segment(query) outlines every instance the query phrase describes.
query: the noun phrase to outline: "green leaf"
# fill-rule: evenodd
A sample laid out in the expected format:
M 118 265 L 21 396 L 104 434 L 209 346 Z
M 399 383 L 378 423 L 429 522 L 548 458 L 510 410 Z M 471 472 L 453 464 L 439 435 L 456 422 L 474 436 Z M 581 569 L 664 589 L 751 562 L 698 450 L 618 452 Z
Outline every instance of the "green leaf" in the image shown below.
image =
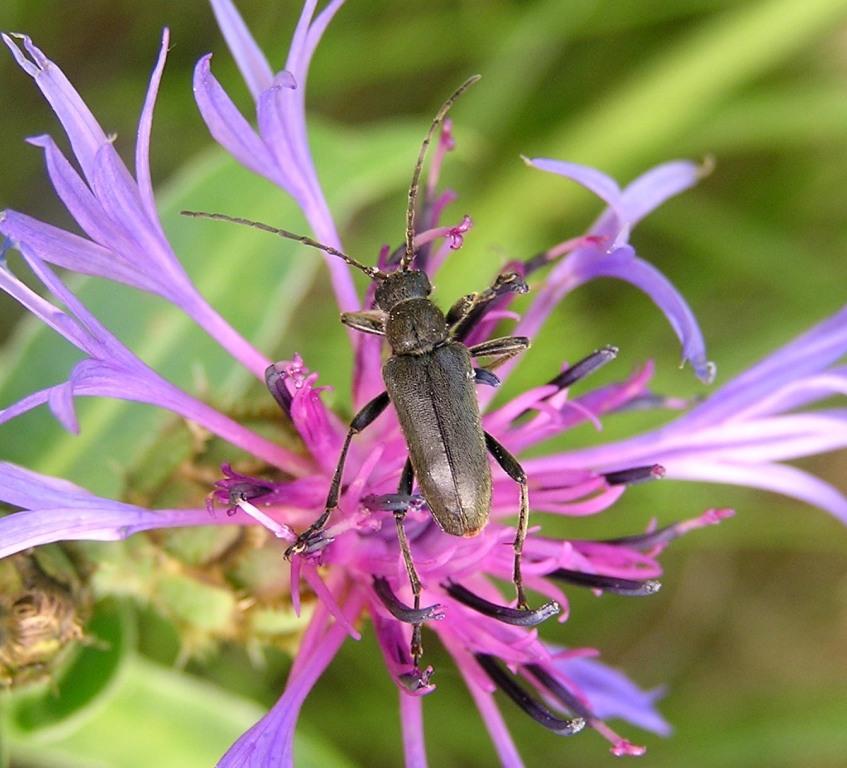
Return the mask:
M 309 329 L 300 326 L 300 304 L 321 264 L 321 258 L 290 243 L 248 229 L 186 219 L 177 214 L 183 208 L 226 211 L 305 231 L 305 226 L 293 203 L 267 182 L 242 169 L 218 150 L 202 156 L 177 175 L 161 199 L 162 222 L 175 250 L 207 301 L 256 346 L 270 354 L 293 328 L 301 338 Z M 64 434 L 44 407 L 0 428 L 5 458 L 50 474 L 68 477 L 103 495 L 116 495 L 122 488 L 122 475 L 149 449 L 168 422 L 168 414 L 138 404 L 81 398 L 78 402 L 81 435 Z M 75 279 L 75 292 L 109 329 L 166 378 L 220 406 L 242 395 L 253 379 L 184 315 L 163 300 L 99 279 Z M 368 203 L 407 182 L 420 130 L 394 125 L 385 127 L 372 126 L 361 132 L 319 127 L 312 131 L 312 144 L 332 209 L 342 222 Z M 0 362 L 0 403 L 6 405 L 34 390 L 61 382 L 79 356 L 77 350 L 32 319 L 24 322 Z M 316 310 L 329 315 L 338 329 L 332 343 L 342 344 L 344 336 L 332 305 L 322 305 Z
M 842 144 L 847 136 L 847 103 L 844 98 L 843 82 L 839 79 L 831 82 L 821 78 L 821 82 L 782 85 L 747 93 L 716 110 L 683 141 L 695 152 L 706 146 L 720 158 L 725 158 L 731 153 L 736 154 L 759 151 L 773 153 L 817 145 Z
M 730 695 L 720 692 L 710 699 L 700 698 L 699 702 L 689 701 L 685 733 L 665 742 L 660 742 L 650 747 L 651 765 L 672 767 L 687 763 L 692 755 L 697 755 L 698 768 L 745 768 L 749 766 L 769 766 L 775 768 L 789 768 L 793 766 L 834 766 L 842 763 L 847 747 L 847 733 L 843 726 L 847 713 L 847 704 L 841 688 L 817 685 L 807 687 L 797 686 L 787 691 L 776 689 L 769 695 L 761 693 L 751 695 L 737 690 Z
M 152 764 L 165 768 L 209 768 L 239 736 L 266 713 L 259 705 L 185 674 L 133 657 L 127 665 L 118 688 L 107 703 L 78 727 L 54 734 L 12 739 L 10 747 L 13 758 L 17 761 L 47 766 L 109 766 L 113 768 L 147 768 Z M 297 765 L 306 768 L 351 768 L 352 764 L 321 741 L 299 731 L 294 739 Z

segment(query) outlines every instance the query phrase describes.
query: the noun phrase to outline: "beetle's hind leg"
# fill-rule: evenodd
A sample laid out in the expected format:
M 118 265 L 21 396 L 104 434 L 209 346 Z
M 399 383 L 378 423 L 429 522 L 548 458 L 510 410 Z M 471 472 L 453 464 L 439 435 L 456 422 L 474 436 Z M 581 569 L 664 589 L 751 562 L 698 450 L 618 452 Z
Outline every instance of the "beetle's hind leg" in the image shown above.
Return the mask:
M 285 557 L 317 551 L 327 544 L 322 535 L 333 510 L 337 508 L 344 468 L 352 437 L 365 429 L 383 412 L 390 402 L 387 392 L 383 392 L 370 401 L 355 415 L 350 424 L 330 486 L 324 511 L 308 529 L 298 536 L 297 540 L 285 550 Z
M 415 567 L 404 525 L 404 521 L 408 506 L 394 510 L 394 516 L 398 539 L 413 595 L 413 606 L 416 611 L 420 610 L 421 583 Z M 407 458 L 401 477 L 398 489 L 398 496 L 411 497 L 414 477 L 414 472 L 410 458 Z M 412 624 L 411 652 L 416 667 L 423 653 L 422 642 L 421 623 Z
M 513 545 L 514 551 L 514 560 L 513 579 L 517 595 L 517 604 L 519 609 L 529 609 L 523 587 L 521 568 L 523 546 L 527 535 L 529 514 L 528 487 L 526 472 L 514 456 L 493 437 L 485 431 L 485 438 L 487 449 L 510 478 L 520 485 L 520 503 L 519 518 Z

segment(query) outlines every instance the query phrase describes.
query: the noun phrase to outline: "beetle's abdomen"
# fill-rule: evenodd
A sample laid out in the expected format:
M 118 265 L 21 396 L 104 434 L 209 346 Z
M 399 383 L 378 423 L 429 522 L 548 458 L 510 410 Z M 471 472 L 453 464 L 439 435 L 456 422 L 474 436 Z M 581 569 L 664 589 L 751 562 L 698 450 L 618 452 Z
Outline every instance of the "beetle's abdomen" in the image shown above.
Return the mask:
M 487 522 L 491 499 L 491 477 L 475 389 L 470 354 L 465 346 L 456 342 L 449 342 L 421 355 L 394 355 L 383 366 L 384 381 L 404 432 L 418 483 L 436 521 L 445 532 L 458 536 L 473 536 L 480 532 Z

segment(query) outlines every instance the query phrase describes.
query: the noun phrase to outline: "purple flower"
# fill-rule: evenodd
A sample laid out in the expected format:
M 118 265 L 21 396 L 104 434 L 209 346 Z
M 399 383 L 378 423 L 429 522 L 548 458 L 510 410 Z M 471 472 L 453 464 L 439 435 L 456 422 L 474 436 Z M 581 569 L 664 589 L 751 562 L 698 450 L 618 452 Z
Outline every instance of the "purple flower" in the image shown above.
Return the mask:
M 317 0 L 306 2 L 295 30 L 284 69 L 275 74 L 230 0 L 211 0 L 212 7 L 222 31 L 256 105 L 257 131 L 241 114 L 211 72 L 211 54 L 200 59 L 195 67 L 194 92 L 198 107 L 213 137 L 246 167 L 278 185 L 297 202 L 317 239 L 333 247 L 340 248 L 341 242 L 317 177 L 308 143 L 305 109 L 305 90 L 311 58 L 325 29 L 344 1 L 334 0 L 315 18 Z M 344 264 L 328 256 L 326 260 L 339 306 L 343 311 L 357 310 L 360 304 L 349 271 Z
M 841 491 L 807 472 L 781 462 L 847 447 L 847 410 L 831 407 L 807 408 L 847 393 L 847 367 L 836 365 L 847 349 L 847 306 L 714 392 L 708 399 L 664 427 L 618 443 L 573 452 L 562 460 L 542 459 L 532 466 L 539 471 L 590 466 L 607 471 L 637 463 L 661 462 L 669 478 L 741 485 L 774 491 L 820 507 L 847 524 L 847 499 Z
M 202 299 L 170 247 L 158 219 L 149 170 L 149 152 L 153 111 L 169 43 L 169 34 L 166 28 L 139 122 L 135 154 L 135 180 L 123 163 L 107 135 L 63 73 L 26 37 L 3 35 L 3 39 L 22 69 L 33 78 L 63 125 L 82 175 L 71 165 L 49 136 L 34 137 L 28 141 L 44 150 L 48 174 L 56 192 L 87 237 L 86 239 L 8 209 L 2 213 L 2 232 L 14 242 L 25 242 L 37 258 L 64 268 L 121 282 L 160 296 L 178 306 L 248 369 L 261 376 L 269 361 L 240 336 Z
M 262 469 L 249 473 L 225 464 L 205 503 L 189 509 L 148 509 L 95 496 L 81 487 L 0 462 L 0 500 L 20 510 L 0 519 L 0 558 L 43 543 L 74 539 L 113 540 L 154 528 L 205 525 L 262 525 L 289 544 L 320 515 L 348 427 L 325 407 L 317 377 L 300 357 L 271 365 L 200 298 L 165 238 L 156 213 L 147 163 L 152 110 L 168 47 L 166 32 L 139 125 L 134 179 L 73 87 L 28 38 L 3 40 L 46 95 L 70 140 L 80 175 L 49 138 L 39 138 L 54 188 L 87 237 L 74 235 L 10 210 L 0 215 L 0 231 L 63 309 L 36 294 L 2 264 L 0 287 L 86 355 L 64 383 L 37 392 L 0 412 L 0 423 L 45 402 L 66 429 L 78 430 L 72 399 L 79 395 L 135 400 L 166 409 L 198 423 L 258 459 Z M 406 765 L 425 766 L 422 699 L 436 690 L 432 671 L 411 652 L 423 623 L 451 653 L 505 766 L 522 765 L 493 695 L 498 688 L 541 725 L 564 736 L 588 726 L 610 741 L 614 755 L 644 752 L 611 729 L 603 718 L 618 718 L 662 735 L 670 729 L 655 707 L 658 692 L 645 692 L 595 659 L 593 649 L 560 649 L 541 640 L 538 625 L 553 616 L 570 617 L 564 585 L 633 596 L 655 594 L 661 570 L 656 556 L 683 533 L 722 521 L 733 512 L 718 508 L 674 525 L 605 541 L 547 538 L 533 528 L 523 548 L 525 586 L 549 600 L 531 611 L 511 606 L 494 582 L 512 579 L 517 484 L 502 471 L 495 470 L 489 524 L 474 538 L 453 537 L 437 527 L 422 495 L 402 486 L 408 450 L 395 414 L 390 408 L 352 441 L 337 509 L 322 532 L 302 544 L 292 558 L 292 602 L 299 609 L 301 582 L 319 598 L 283 694 L 272 710 L 236 742 L 219 763 L 223 766 L 293 766 L 293 733 L 302 703 L 347 636 L 358 638 L 363 614 L 369 617 L 388 671 L 398 688 Z M 809 407 L 847 390 L 847 368 L 836 365 L 847 349 L 847 310 L 843 310 L 664 427 L 627 440 L 524 460 L 532 509 L 565 516 L 594 515 L 612 506 L 634 484 L 661 477 L 752 485 L 803 499 L 847 520 L 844 495 L 818 479 L 780 462 L 845 446 L 844 411 Z M 538 269 L 553 265 L 515 329 L 515 335 L 533 335 L 568 291 L 599 276 L 627 280 L 648 294 L 667 317 L 698 377 L 713 378 L 700 330 L 687 304 L 664 276 L 637 255 L 628 240 L 632 226 L 668 198 L 693 185 L 703 172 L 696 164 L 678 160 L 652 169 L 624 189 L 595 169 L 539 158 L 530 165 L 571 178 L 596 193 L 609 207 L 586 233 L 509 267 L 487 292 L 473 298 L 453 334 L 469 345 L 487 340 L 497 321 L 514 316 L 508 306 Z M 214 11 L 257 105 L 258 132 L 239 114 L 211 73 L 209 56 L 198 62 L 194 86 L 197 102 L 213 136 L 243 164 L 277 184 L 298 202 L 316 238 L 335 249 L 341 246 L 310 156 L 305 127 L 304 90 L 310 57 L 341 1 L 335 0 L 315 18 L 316 2 L 305 3 L 284 70 L 275 76 L 230 1 L 213 0 Z M 285 450 L 167 382 L 109 333 L 49 268 L 47 263 L 134 286 L 178 306 L 260 379 L 303 439 L 306 456 Z M 586 390 L 583 380 L 618 353 L 609 346 L 564 367 L 548 381 L 492 410 L 487 386 L 480 392 L 484 429 L 515 455 L 587 421 L 596 425 L 626 408 L 684 406 L 650 393 L 650 363 L 620 383 Z M 415 240 L 416 264 L 431 275 L 466 236 L 472 221 L 442 226 L 442 212 L 454 194 L 437 191 L 440 167 L 453 142 L 445 123 L 428 173 Z M 364 335 L 355 348 L 354 399 L 361 405 L 382 389 L 380 337 Z M 346 312 L 373 308 L 374 286 L 359 300 L 344 261 L 327 256 L 339 305 Z M 405 529 L 423 589 L 415 605 L 397 538 L 394 511 L 405 510 Z M 400 255 L 384 247 L 376 260 L 379 270 L 390 271 Z M 481 385 L 498 385 L 512 367 L 478 375 Z

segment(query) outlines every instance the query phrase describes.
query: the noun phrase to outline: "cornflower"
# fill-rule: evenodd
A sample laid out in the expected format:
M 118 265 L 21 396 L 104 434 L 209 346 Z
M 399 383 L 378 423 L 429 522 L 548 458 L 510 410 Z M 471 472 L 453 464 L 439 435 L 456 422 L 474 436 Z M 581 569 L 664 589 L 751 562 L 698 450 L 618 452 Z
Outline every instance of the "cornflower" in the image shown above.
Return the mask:
M 138 401 L 173 412 L 253 456 L 262 469 L 248 473 L 226 463 L 206 502 L 190 508 L 150 509 L 97 496 L 79 486 L 8 463 L 0 463 L 0 500 L 19 510 L 0 518 L 0 558 L 52 541 L 115 540 L 152 529 L 208 525 L 264 526 L 287 545 L 320 514 L 347 428 L 326 406 L 317 376 L 301 357 L 273 363 L 228 325 L 199 295 L 170 245 L 158 219 L 148 165 L 152 114 L 169 44 L 166 30 L 139 122 L 134 178 L 99 124 L 61 71 L 26 37 L 2 36 L 19 64 L 45 94 L 68 136 L 78 171 L 49 137 L 37 137 L 55 190 L 86 236 L 76 235 L 9 209 L 0 216 L 0 231 L 57 303 L 34 292 L 4 262 L 0 268 L 0 288 L 86 355 L 63 383 L 36 392 L 0 411 L 0 424 L 45 403 L 66 430 L 78 430 L 73 398 L 88 395 Z M 656 556 L 678 536 L 730 517 L 729 509 L 711 509 L 687 521 L 607 540 L 551 539 L 532 529 L 524 547 L 524 582 L 549 601 L 526 611 L 508 604 L 496 582 L 511 580 L 513 525 L 518 499 L 514 481 L 496 471 L 489 523 L 475 539 L 450 536 L 437 527 L 423 497 L 402 483 L 407 447 L 391 409 L 352 442 L 338 507 L 323 533 L 292 558 L 291 600 L 299 611 L 302 580 L 317 599 L 285 688 L 277 704 L 221 757 L 220 766 L 293 766 L 293 732 L 303 701 L 347 637 L 359 638 L 363 616 L 369 617 L 388 671 L 398 688 L 406 765 L 425 766 L 422 699 L 436 690 L 431 667 L 422 667 L 411 649 L 416 627 L 424 624 L 448 650 L 465 681 L 504 766 L 522 765 L 493 695 L 498 689 L 541 725 L 562 736 L 590 727 L 610 742 L 615 755 L 638 755 L 645 750 L 614 732 L 605 719 L 618 718 L 662 735 L 670 729 L 655 707 L 657 692 L 644 692 L 598 660 L 593 649 L 562 649 L 542 640 L 537 626 L 553 616 L 570 617 L 564 585 L 634 596 L 656 593 L 661 570 Z M 627 440 L 524 460 L 533 510 L 565 516 L 593 515 L 612 507 L 631 485 L 663 477 L 757 486 L 795 496 L 847 520 L 847 499 L 831 485 L 781 462 L 845 446 L 844 411 L 808 407 L 847 390 L 847 369 L 836 364 L 847 349 L 847 310 L 842 310 L 660 429 Z M 704 382 L 714 377 L 699 327 L 687 303 L 661 273 L 637 255 L 628 240 L 632 227 L 664 201 L 696 183 L 704 168 L 681 160 L 652 169 L 623 189 L 597 170 L 540 157 L 527 164 L 572 179 L 598 195 L 609 206 L 589 230 L 525 261 L 510 263 L 489 291 L 468 300 L 477 303 L 460 336 L 468 345 L 489 339 L 497 323 L 510 318 L 515 286 L 551 265 L 513 333 L 531 337 L 570 290 L 597 277 L 622 278 L 645 292 L 665 315 L 682 344 L 683 358 Z M 304 96 L 310 58 L 342 0 L 334 0 L 316 16 L 316 1 L 306 3 L 295 30 L 285 69 L 275 75 L 230 0 L 212 0 L 214 12 L 256 104 L 258 131 L 240 114 L 211 72 L 209 56 L 195 68 L 195 98 L 213 137 L 241 163 L 272 181 L 296 201 L 318 241 L 338 250 L 342 246 L 317 177 L 307 141 Z M 301 438 L 304 451 L 285 449 L 172 384 L 145 364 L 103 326 L 53 271 L 49 264 L 153 292 L 181 310 L 261 381 Z M 497 408 L 488 408 L 492 388 L 480 391 L 484 429 L 515 455 L 574 427 L 635 407 L 681 408 L 686 402 L 654 396 L 649 387 L 653 367 L 649 363 L 622 382 L 573 394 L 587 376 L 614 359 L 618 350 L 606 346 L 567 366 L 551 379 Z M 455 194 L 438 190 L 440 167 L 454 143 L 447 121 L 434 151 L 415 234 L 416 266 L 431 276 L 463 242 L 472 220 L 442 226 L 443 211 Z M 369 336 L 355 339 L 354 402 L 361 405 L 381 390 L 381 339 Z M 359 299 L 345 263 L 327 255 L 334 290 L 342 312 L 372 308 L 375 288 Z M 411 593 L 393 522 L 400 507 L 422 589 L 420 605 L 409 605 Z M 478 379 L 495 387 L 510 374 L 511 363 Z M 377 268 L 390 271 L 399 253 L 383 247 Z

